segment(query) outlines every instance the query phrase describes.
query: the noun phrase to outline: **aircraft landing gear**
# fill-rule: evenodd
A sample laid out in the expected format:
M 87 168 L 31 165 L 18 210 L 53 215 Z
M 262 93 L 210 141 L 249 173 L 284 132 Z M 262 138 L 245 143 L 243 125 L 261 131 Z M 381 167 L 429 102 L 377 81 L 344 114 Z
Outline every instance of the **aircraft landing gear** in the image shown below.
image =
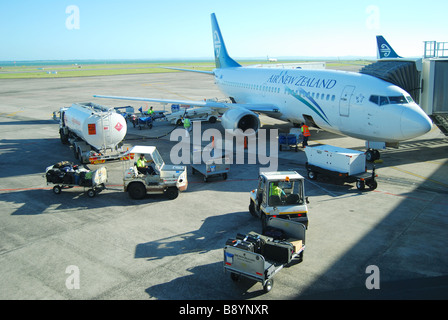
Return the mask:
M 366 161 L 370 162 L 374 162 L 375 160 L 379 160 L 380 158 L 380 153 L 379 151 L 375 149 L 371 149 L 369 148 L 366 152 Z

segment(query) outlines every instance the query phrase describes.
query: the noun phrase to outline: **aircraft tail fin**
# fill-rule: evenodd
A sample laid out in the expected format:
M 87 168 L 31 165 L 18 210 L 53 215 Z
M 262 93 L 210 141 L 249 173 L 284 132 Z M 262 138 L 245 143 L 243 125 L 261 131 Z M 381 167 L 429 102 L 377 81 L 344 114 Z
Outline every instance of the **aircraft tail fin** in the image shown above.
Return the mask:
M 214 48 L 214 52 L 216 68 L 222 68 L 241 67 L 241 65 L 234 60 L 228 55 L 220 30 L 216 17 L 214 13 L 211 13 L 211 19 L 213 36 Z
M 377 41 L 378 55 L 379 59 L 388 58 L 403 58 L 397 54 L 394 50 L 388 43 L 383 36 L 379 35 L 377 35 Z

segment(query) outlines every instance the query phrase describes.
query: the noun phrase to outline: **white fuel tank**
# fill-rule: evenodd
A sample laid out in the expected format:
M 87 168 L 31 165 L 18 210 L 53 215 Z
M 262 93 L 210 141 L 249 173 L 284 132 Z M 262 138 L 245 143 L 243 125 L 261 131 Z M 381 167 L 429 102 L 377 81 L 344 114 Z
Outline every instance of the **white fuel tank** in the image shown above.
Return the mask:
M 115 148 L 125 137 L 127 130 L 127 125 L 123 116 L 115 112 L 114 108 L 109 108 L 92 103 L 75 103 L 64 112 L 64 124 L 71 131 L 90 145 L 99 150 L 110 148 Z

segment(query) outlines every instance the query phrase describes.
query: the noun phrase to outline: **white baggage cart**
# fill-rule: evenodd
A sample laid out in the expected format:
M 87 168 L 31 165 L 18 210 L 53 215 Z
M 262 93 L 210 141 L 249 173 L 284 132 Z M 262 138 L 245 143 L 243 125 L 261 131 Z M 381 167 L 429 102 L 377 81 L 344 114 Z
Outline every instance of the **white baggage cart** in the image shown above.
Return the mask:
M 217 157 L 213 157 L 204 162 L 202 159 L 200 164 L 195 164 L 195 159 L 201 159 L 200 157 L 202 152 L 200 149 L 194 149 L 191 153 L 192 173 L 193 175 L 198 172 L 204 176 L 203 179 L 204 182 L 208 182 L 210 177 L 215 176 L 221 176 L 225 180 L 227 179 L 227 175 L 230 170 L 230 163 L 229 156 L 225 155 Z M 195 153 L 199 153 L 197 158 L 195 157 Z
M 298 258 L 300 263 L 303 259 L 303 253 L 305 249 L 305 237 L 306 227 L 300 223 L 288 220 L 276 218 L 270 218 L 267 226 L 282 230 L 287 238 L 283 243 L 289 243 L 293 246 L 294 250 L 291 256 L 291 261 L 287 263 L 274 259 L 265 252 L 259 253 L 249 251 L 230 245 L 226 245 L 224 249 L 224 270 L 230 272 L 231 280 L 236 281 L 242 276 L 262 283 L 265 292 L 269 292 L 273 286 L 273 277 L 285 266 L 291 263 Z

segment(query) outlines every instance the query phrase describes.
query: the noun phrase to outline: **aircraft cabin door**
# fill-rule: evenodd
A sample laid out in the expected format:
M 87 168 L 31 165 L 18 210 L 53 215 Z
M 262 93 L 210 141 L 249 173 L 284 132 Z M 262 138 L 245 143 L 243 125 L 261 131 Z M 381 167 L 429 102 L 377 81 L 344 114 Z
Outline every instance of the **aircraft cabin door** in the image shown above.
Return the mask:
M 339 109 L 340 115 L 348 117 L 350 112 L 350 100 L 355 88 L 354 86 L 345 86 L 342 93 L 340 100 Z

